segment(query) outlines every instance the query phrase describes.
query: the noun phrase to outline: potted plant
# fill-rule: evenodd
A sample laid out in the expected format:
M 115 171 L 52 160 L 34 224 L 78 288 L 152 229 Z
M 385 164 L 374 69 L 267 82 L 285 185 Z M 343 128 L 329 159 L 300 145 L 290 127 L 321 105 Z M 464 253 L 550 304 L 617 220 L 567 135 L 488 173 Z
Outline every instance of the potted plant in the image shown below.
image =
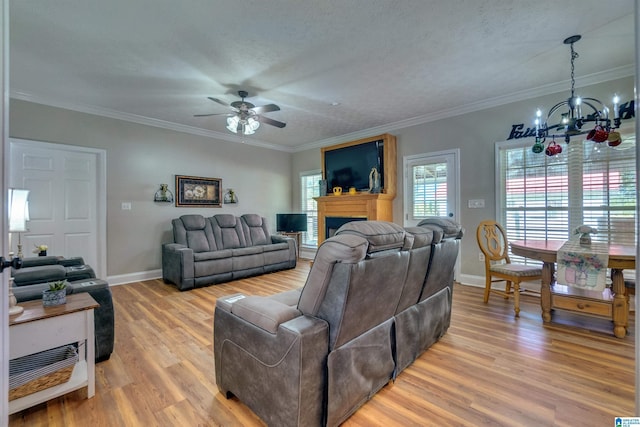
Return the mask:
M 43 295 L 42 299 L 44 307 L 52 306 L 61 305 L 66 303 L 66 294 L 67 280 L 62 280 L 60 281 L 56 281 L 49 284 L 49 289 L 43 290 Z
M 47 254 L 48 246 L 44 244 L 40 244 L 42 245 L 35 245 L 35 250 L 34 248 L 33 253 L 35 253 L 39 255 L 40 256 L 46 256 Z

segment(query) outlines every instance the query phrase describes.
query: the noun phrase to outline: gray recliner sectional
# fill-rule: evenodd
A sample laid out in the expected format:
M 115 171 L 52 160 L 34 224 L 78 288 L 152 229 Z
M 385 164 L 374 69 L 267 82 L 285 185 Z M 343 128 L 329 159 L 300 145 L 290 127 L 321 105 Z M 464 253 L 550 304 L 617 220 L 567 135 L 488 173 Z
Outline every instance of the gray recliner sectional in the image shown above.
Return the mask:
M 245 214 L 239 217 L 229 214 L 219 214 L 206 218 L 201 215 L 184 215 L 172 221 L 174 242 L 162 245 L 162 268 L 164 282 L 175 284 L 179 290 L 186 290 L 284 269 L 295 268 L 297 259 L 296 244 L 294 239 L 283 236 L 270 234 L 266 219 L 256 214 Z
M 445 334 L 450 324 L 454 268 L 463 231 L 459 225 L 445 218 L 430 218 L 411 228 L 404 229 L 396 224 L 379 221 L 360 221 L 347 223 L 321 244 L 303 288 L 268 297 L 234 294 L 217 300 L 214 318 L 214 349 L 216 382 L 220 391 L 227 397 L 235 395 L 270 426 L 336 426 L 344 421 L 379 390 Z
M 104 280 L 96 278 L 95 272 L 90 266 L 85 264 L 83 257 L 74 257 L 66 258 L 55 256 L 25 258 L 20 269 L 12 269 L 12 276 L 14 280 L 13 292 L 18 303 L 31 300 L 42 299 L 42 291 L 49 288 L 49 283 L 57 281 L 67 281 L 67 294 L 74 294 L 84 292 L 88 292 L 100 306 L 94 310 L 95 344 L 95 358 L 96 362 L 108 360 L 114 348 L 115 334 L 115 316 L 111 290 L 108 283 Z

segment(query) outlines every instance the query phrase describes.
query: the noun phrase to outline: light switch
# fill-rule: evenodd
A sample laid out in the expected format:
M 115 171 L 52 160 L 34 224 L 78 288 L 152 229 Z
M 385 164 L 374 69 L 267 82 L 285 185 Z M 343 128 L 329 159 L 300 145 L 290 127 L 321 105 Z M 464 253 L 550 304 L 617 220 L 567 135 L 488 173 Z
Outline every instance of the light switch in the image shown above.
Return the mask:
M 131 210 L 132 208 L 132 207 L 130 202 L 122 202 L 121 207 L 122 210 Z
M 468 207 L 471 208 L 484 208 L 485 206 L 485 200 L 483 199 L 469 199 L 468 203 Z

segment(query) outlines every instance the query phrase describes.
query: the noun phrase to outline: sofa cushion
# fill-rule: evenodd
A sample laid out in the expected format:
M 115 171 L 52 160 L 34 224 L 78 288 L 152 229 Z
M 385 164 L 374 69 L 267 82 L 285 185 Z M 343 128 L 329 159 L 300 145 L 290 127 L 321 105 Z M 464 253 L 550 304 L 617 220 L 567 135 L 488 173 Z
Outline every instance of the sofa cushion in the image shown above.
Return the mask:
M 413 242 L 412 249 L 416 249 L 422 247 L 429 246 L 433 243 L 434 237 L 434 229 L 425 227 L 408 227 L 404 229 L 410 234 L 413 235 L 414 240 Z
M 368 253 L 372 253 L 392 249 L 402 249 L 405 245 L 405 230 L 400 226 L 393 223 L 381 221 L 352 221 L 343 225 L 336 231 L 335 235 L 348 234 L 353 234 L 365 238 L 369 243 Z
M 206 252 L 194 253 L 194 261 L 198 262 L 199 261 L 216 260 L 220 259 L 229 258 L 232 256 L 232 249 L 227 249 L 225 250 L 208 251 Z
M 286 242 L 281 242 L 283 243 L 275 243 L 262 246 L 263 252 L 271 252 L 275 251 L 288 250 L 289 246 Z
M 263 252 L 263 248 L 259 246 L 251 246 L 247 247 L 234 249 L 231 250 L 232 254 L 234 257 L 251 255 L 264 253 Z
M 213 234 L 218 249 L 231 249 L 245 247 L 247 246 L 241 223 L 234 215 L 228 214 L 219 214 L 210 218 Z
M 205 228 L 206 220 L 202 215 L 194 214 L 188 215 L 182 215 L 180 218 L 186 230 L 201 230 Z
M 22 268 L 33 267 L 37 266 L 50 265 L 55 265 L 59 263 L 60 257 L 56 256 L 41 256 L 37 257 L 32 257 L 24 258 L 22 264 Z
M 174 227 L 174 238 L 175 242 L 185 245 L 195 252 L 203 252 L 217 249 L 210 224 L 202 215 L 192 214 L 190 215 L 183 215 L 178 219 L 173 221 Z
M 265 218 L 262 217 L 256 214 L 245 214 L 241 216 L 248 246 L 249 245 L 263 245 L 270 244 L 271 240 Z
M 17 270 L 13 273 L 14 281 L 15 286 L 21 286 L 47 282 L 51 282 L 66 279 L 66 269 L 61 265 L 46 265 L 42 266 L 30 267 Z
M 187 246 L 197 253 L 200 252 L 205 252 L 210 250 L 210 246 L 205 234 L 204 230 L 191 230 L 186 233 L 188 245 Z
M 445 217 L 428 217 L 419 222 L 418 226 L 431 225 L 436 226 L 440 228 L 444 234 L 444 238 L 454 237 L 462 238 L 462 227 L 456 222 L 449 218 Z
M 312 267 L 308 276 L 299 301 L 298 308 L 303 314 L 314 316 L 317 314 L 326 292 L 331 278 L 331 273 L 336 263 L 357 263 L 365 258 L 367 249 L 369 245 L 368 241 L 362 237 L 355 235 L 344 234 L 342 235 L 336 235 L 324 241 L 319 247 Z

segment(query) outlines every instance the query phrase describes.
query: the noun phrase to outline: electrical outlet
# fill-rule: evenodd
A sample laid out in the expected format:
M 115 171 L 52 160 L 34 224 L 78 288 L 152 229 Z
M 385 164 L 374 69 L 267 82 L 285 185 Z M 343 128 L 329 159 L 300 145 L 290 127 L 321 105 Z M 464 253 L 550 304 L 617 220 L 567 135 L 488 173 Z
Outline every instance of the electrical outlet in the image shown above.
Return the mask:
M 122 202 L 121 207 L 122 210 L 130 210 L 132 209 L 131 204 L 130 202 Z
M 479 252 L 478 257 L 478 258 L 480 262 L 484 262 L 485 260 L 485 255 L 481 252 Z
M 484 208 L 485 206 L 485 200 L 483 199 L 472 199 L 468 200 L 468 207 L 471 208 L 477 209 L 478 208 Z

